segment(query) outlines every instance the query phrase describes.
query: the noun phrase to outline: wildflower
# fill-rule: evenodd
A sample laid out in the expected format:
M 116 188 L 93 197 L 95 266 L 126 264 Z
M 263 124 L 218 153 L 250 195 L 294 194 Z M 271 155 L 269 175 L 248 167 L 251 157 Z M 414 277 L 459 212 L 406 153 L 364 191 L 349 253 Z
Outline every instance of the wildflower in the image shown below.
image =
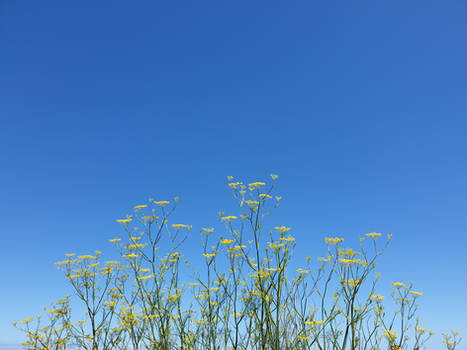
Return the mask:
M 221 217 L 221 221 L 228 221 L 233 220 L 238 218 L 235 216 L 224 216 L 226 217 Z
M 169 201 L 154 201 L 153 203 L 161 207 L 165 207 L 164 206 L 170 203 Z
M 111 265 L 117 265 L 121 262 L 117 261 L 107 261 L 104 263 Z
M 134 206 L 134 209 L 140 209 L 145 208 L 148 206 L 146 205 L 136 205 L 138 206 Z
M 270 195 L 266 194 L 259 194 L 259 197 L 263 199 L 268 199 L 272 198 Z
M 366 236 L 371 237 L 373 239 L 377 238 L 375 237 L 380 237 L 381 235 L 381 233 L 371 232 L 373 233 L 367 233 Z
M 234 247 L 230 248 L 229 247 L 229 251 L 238 251 L 242 249 L 245 249 L 246 247 L 246 245 L 235 245 Z
M 244 183 L 240 182 L 236 182 L 234 183 L 229 183 L 228 186 L 234 189 L 236 189 Z
M 319 257 L 318 256 L 318 261 L 325 262 L 329 262 L 331 260 L 332 256 L 328 256 L 327 258 Z
M 131 222 L 133 220 L 130 218 L 126 218 L 128 219 L 120 219 L 116 220 L 116 222 L 124 224 L 127 224 Z
M 315 320 L 317 321 L 308 321 L 304 322 L 306 326 L 307 325 L 310 325 L 323 324 L 323 321 L 319 320 Z
M 131 253 L 131 254 L 124 255 L 121 257 L 126 258 L 137 258 L 138 256 L 138 254 Z
M 395 339 L 397 335 L 397 332 L 389 330 L 385 330 L 387 329 L 383 330 L 385 336 L 389 338 L 390 339 Z
M 202 230 L 207 233 L 212 233 L 214 230 L 214 228 L 203 228 Z
M 92 255 L 82 255 L 77 257 L 81 260 L 96 259 L 96 257 Z
M 33 319 L 33 317 L 30 317 L 25 319 L 21 321 L 20 320 L 20 324 L 23 324 L 31 322 Z
M 280 237 L 279 239 L 282 241 L 291 242 L 295 241 L 295 238 L 290 236 L 289 237 L 285 238 L 287 237 Z
M 410 293 L 417 296 L 422 296 L 423 294 L 424 293 L 413 291 L 409 291 L 409 293 Z
M 422 333 L 427 331 L 427 330 L 418 326 L 415 326 L 415 329 L 420 332 Z
M 121 241 L 121 239 L 119 238 L 115 238 L 110 240 L 109 241 L 109 242 L 114 243 Z
M 147 220 L 156 220 L 160 218 L 157 216 L 143 216 L 142 219 Z
M 373 293 L 370 297 L 371 299 L 378 300 L 383 300 L 384 298 L 384 296 L 378 295 L 373 295 Z
M 327 238 L 329 237 L 325 238 L 325 240 L 326 244 L 333 243 L 331 244 L 335 244 L 345 241 L 343 240 L 345 239 L 336 237 L 334 238 Z
M 405 287 L 405 284 L 400 282 L 393 282 L 392 285 L 396 287 Z
M 277 226 L 279 227 L 275 227 L 273 228 L 277 230 L 282 233 L 283 233 L 287 232 L 291 230 L 291 228 L 288 228 L 284 226 Z
M 234 240 L 229 239 L 225 239 L 219 242 L 222 244 L 227 245 L 228 245 L 234 242 Z
M 360 280 L 349 279 L 351 280 L 347 280 L 341 281 L 345 284 L 347 284 L 353 287 L 357 285 L 362 283 L 362 281 Z
M 110 308 L 111 308 L 115 307 L 116 303 L 116 301 L 108 301 L 104 303 L 104 305 Z
M 216 256 L 216 253 L 212 253 L 210 254 L 206 253 L 202 255 L 207 258 L 211 258 Z
M 180 295 L 178 294 L 170 294 L 167 296 L 168 300 L 173 301 L 175 301 L 179 299 L 180 297 Z
M 69 254 L 64 254 L 68 257 L 72 257 L 76 255 L 73 253 Z
M 63 260 L 65 261 L 61 261 L 54 263 L 58 266 L 66 264 L 69 264 L 73 261 L 69 260 Z
M 154 277 L 154 275 L 145 275 L 147 276 L 142 276 L 138 277 L 138 280 L 146 280 L 150 278 Z
M 350 259 L 339 258 L 338 260 L 343 263 L 348 264 L 352 263 L 352 260 Z
M 147 245 L 145 244 L 130 244 L 132 245 L 127 245 L 126 248 L 130 250 L 133 249 L 143 248 Z
M 268 247 L 273 249 L 277 249 L 281 248 L 286 244 L 284 243 L 280 243 L 268 242 Z
M 396 297 L 395 299 L 397 300 L 409 302 L 413 300 L 410 299 L 401 297 Z
M 274 174 L 270 174 L 270 176 L 272 180 L 276 180 L 278 177 L 278 175 Z
M 255 188 L 259 188 L 266 185 L 264 184 L 266 183 L 260 182 L 254 182 L 247 185 L 251 188 L 249 189 Z

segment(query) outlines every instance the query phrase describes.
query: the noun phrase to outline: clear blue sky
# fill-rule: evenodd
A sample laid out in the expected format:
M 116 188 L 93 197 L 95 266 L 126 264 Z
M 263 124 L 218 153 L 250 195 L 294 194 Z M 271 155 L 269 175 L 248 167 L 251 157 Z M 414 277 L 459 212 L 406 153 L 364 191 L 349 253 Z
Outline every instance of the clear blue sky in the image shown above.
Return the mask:
M 271 171 L 280 175 L 278 190 L 285 200 L 271 222 L 291 226 L 300 244 L 296 255 L 319 255 L 324 249 L 323 237 L 337 233 L 356 243 L 358 234 L 375 231 L 394 234 L 392 245 L 381 261 L 382 285 L 394 280 L 411 281 L 424 293 L 420 303 L 423 324 L 437 333 L 455 328 L 467 338 L 467 281 L 465 251 L 467 244 L 467 137 L 467 44 L 467 2 L 461 1 L 51 1 L 0 1 L 0 202 L 2 254 L 0 260 L 0 343 L 18 343 L 22 338 L 9 322 L 40 312 L 40 307 L 69 292 L 66 282 L 53 263 L 68 252 L 113 251 L 107 240 L 121 231 L 114 221 L 150 197 L 162 199 L 181 196 L 178 220 L 193 224 L 195 231 L 216 221 L 217 211 L 233 207 L 225 184 L 227 174 L 246 181 L 265 179 Z

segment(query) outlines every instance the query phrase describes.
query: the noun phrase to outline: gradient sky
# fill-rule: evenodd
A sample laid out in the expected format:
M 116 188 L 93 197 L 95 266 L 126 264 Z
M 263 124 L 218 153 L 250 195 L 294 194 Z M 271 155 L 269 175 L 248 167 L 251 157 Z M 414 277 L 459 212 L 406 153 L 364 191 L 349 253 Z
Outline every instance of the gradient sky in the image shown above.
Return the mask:
M 285 198 L 270 223 L 291 226 L 299 244 L 296 256 L 319 255 L 324 251 L 323 237 L 338 234 L 356 244 L 358 235 L 374 231 L 394 234 L 392 244 L 380 261 L 381 290 L 387 294 L 391 281 L 413 282 L 424 294 L 420 302 L 420 318 L 437 334 L 429 350 L 439 350 L 440 333 L 455 329 L 467 336 L 467 265 L 465 257 L 467 242 L 467 137 L 467 44 L 467 3 L 463 1 L 135 1 L 22 1 L 4 0 L 0 2 L 0 202 L 2 254 L 0 260 L 0 344 L 15 344 L 23 339 L 10 322 L 41 312 L 41 307 L 71 291 L 53 263 L 69 252 L 84 253 L 98 249 L 110 255 L 113 250 L 107 240 L 122 232 L 115 220 L 150 197 L 165 199 L 180 195 L 179 221 L 193 224 L 196 239 L 199 228 L 215 224 L 218 210 L 234 208 L 226 183 L 227 174 L 245 181 L 266 179 L 270 172 L 279 174 L 277 192 Z M 188 253 L 200 249 L 195 243 L 185 248 Z M 467 349 L 467 339 L 458 349 Z

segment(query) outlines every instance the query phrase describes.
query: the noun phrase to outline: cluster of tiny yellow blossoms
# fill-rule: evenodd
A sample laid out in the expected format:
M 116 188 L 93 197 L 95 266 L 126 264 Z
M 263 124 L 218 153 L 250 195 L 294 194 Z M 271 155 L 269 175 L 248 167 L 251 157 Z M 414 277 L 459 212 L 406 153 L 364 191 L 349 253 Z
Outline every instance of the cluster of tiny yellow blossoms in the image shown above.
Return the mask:
M 344 241 L 344 239 L 342 238 L 337 237 L 331 238 L 333 237 L 329 237 L 325 238 L 325 240 L 326 244 L 330 244 L 328 243 L 335 244 L 340 243 Z

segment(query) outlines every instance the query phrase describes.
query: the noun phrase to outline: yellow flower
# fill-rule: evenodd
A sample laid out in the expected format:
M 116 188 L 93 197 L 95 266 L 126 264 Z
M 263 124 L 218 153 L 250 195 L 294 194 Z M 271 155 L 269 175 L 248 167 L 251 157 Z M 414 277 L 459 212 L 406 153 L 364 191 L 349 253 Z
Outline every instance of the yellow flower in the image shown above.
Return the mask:
M 377 237 L 381 236 L 381 233 L 378 233 L 374 232 L 372 233 L 368 233 L 365 235 L 374 239 Z
M 228 245 L 234 242 L 234 240 L 229 239 L 225 239 L 219 242 L 222 244 L 227 245 Z
M 400 282 L 393 282 L 392 285 L 396 287 L 405 287 L 405 284 Z
M 93 259 L 96 259 L 96 257 L 92 255 L 82 255 L 77 257 L 81 260 Z
M 121 257 L 126 258 L 136 258 L 139 256 L 136 254 L 132 253 L 130 254 L 124 255 Z
M 410 299 L 401 297 L 397 297 L 394 299 L 408 302 L 413 301 Z
M 221 217 L 221 220 L 224 221 L 228 221 L 233 220 L 238 218 L 235 216 L 224 216 L 226 217 Z
M 156 220 L 160 218 L 157 216 L 143 216 L 142 219 L 147 220 Z
M 216 253 L 213 253 L 209 254 L 206 253 L 202 255 L 205 256 L 207 258 L 211 258 L 216 256 Z
M 70 260 L 66 260 L 64 261 L 56 262 L 55 264 L 58 266 L 66 264 L 69 264 L 73 262 Z
M 361 280 L 357 280 L 351 279 L 349 280 L 347 280 L 341 281 L 345 284 L 347 284 L 353 287 L 361 283 Z
M 418 326 L 415 326 L 415 329 L 420 332 L 422 332 L 422 333 L 427 331 L 427 330 Z
M 104 263 L 111 265 L 117 265 L 121 262 L 117 261 L 107 261 Z
M 266 183 L 260 182 L 254 182 L 247 185 L 251 188 L 259 188 L 266 185 L 264 184 Z
M 109 241 L 109 242 L 114 243 L 121 241 L 121 239 L 119 238 L 115 238 L 110 240 Z
M 409 293 L 410 293 L 417 296 L 422 296 L 423 294 L 424 293 L 413 291 L 409 291 Z
M 177 228 L 186 228 L 190 227 L 189 225 L 181 224 L 172 224 L 172 227 Z
M 278 177 L 278 175 L 274 174 L 270 174 L 270 176 L 272 180 L 276 180 Z
M 326 257 L 328 258 L 318 257 L 318 261 L 324 262 L 328 262 L 330 261 L 332 257 L 330 256 Z
M 319 320 L 315 320 L 317 321 L 308 321 L 304 322 L 306 326 L 307 325 L 310 325 L 323 324 L 323 321 Z
M 372 299 L 379 300 L 383 300 L 384 298 L 384 296 L 378 295 L 371 295 L 370 299 L 371 298 Z
M 73 253 L 69 254 L 64 254 L 68 257 L 72 257 L 76 255 Z
M 128 219 L 120 219 L 116 220 L 116 222 L 124 224 L 127 224 L 131 222 L 133 220 L 130 218 L 126 218 Z
M 154 275 L 148 275 L 146 276 L 142 276 L 138 277 L 138 280 L 144 280 L 154 277 Z
M 268 199 L 272 198 L 270 195 L 266 194 L 259 194 L 259 197 L 263 199 Z
M 21 321 L 20 324 L 28 323 L 33 320 L 33 317 L 29 317 L 31 318 L 27 318 Z
M 104 303 L 104 305 L 110 308 L 111 308 L 115 307 L 116 303 L 116 301 L 108 301 Z
M 290 236 L 289 237 L 285 238 L 287 237 L 281 237 L 280 240 L 282 241 L 291 242 L 295 241 L 295 238 Z
M 284 226 L 278 226 L 280 227 L 275 227 L 273 228 L 283 233 L 287 232 L 291 230 L 291 228 L 288 228 Z
M 153 203 L 159 206 L 163 207 L 171 202 L 167 201 L 154 201 Z
M 134 206 L 134 209 L 140 209 L 145 208 L 148 206 L 146 205 L 136 205 L 138 206 Z
M 345 241 L 343 240 L 345 239 L 336 237 L 334 238 L 330 238 L 329 237 L 325 238 L 326 245 L 327 244 L 331 243 L 335 244 L 339 243 Z
M 396 338 L 397 334 L 397 332 L 389 330 L 382 330 L 384 331 L 384 335 L 389 338 L 392 339 Z
M 228 186 L 234 189 L 236 189 L 240 186 L 244 184 L 241 182 L 236 182 L 234 183 L 229 183 Z

